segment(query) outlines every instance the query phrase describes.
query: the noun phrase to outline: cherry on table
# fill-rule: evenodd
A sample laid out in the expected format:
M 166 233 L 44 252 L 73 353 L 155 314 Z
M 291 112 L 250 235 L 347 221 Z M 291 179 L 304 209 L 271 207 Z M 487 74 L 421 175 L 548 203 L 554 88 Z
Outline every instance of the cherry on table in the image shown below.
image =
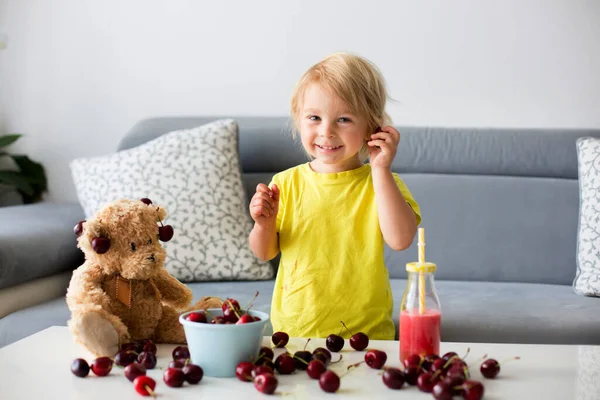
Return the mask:
M 147 340 L 144 340 L 142 344 L 143 344 L 142 351 L 149 352 L 155 354 L 157 353 L 157 347 L 155 343 L 151 340 L 149 339 L 145 339 Z
M 462 390 L 462 395 L 465 400 L 478 400 L 482 398 L 484 394 L 484 386 L 480 382 L 472 380 L 468 380 L 463 383 Z
M 185 373 L 181 369 L 171 368 L 167 368 L 163 374 L 163 380 L 168 386 L 173 387 L 181 387 L 185 380 Z
M 325 364 L 322 361 L 318 360 L 311 360 L 308 364 L 306 370 L 309 377 L 313 379 L 319 379 L 322 374 L 326 372 L 327 368 Z
M 279 331 L 274 333 L 271 338 L 273 343 L 276 348 L 282 348 L 286 346 L 288 344 L 289 340 L 289 336 L 287 333 Z
M 86 360 L 85 360 L 81 358 L 74 359 L 71 365 L 71 372 L 75 375 L 79 377 L 86 377 L 89 373 L 90 369 L 89 365 Z
M 168 366 L 169 368 L 182 369 L 186 364 L 187 359 L 177 359 L 179 360 L 174 360 L 170 362 Z
M 275 360 L 275 367 L 277 371 L 281 374 L 287 375 L 288 374 L 292 374 L 296 369 L 295 361 L 293 357 L 287 353 L 281 353 Z
M 445 361 L 449 361 L 452 357 L 456 357 L 459 355 L 455 352 L 446 352 L 442 357 Z
M 144 351 L 139 354 L 137 358 L 137 362 L 141 364 L 147 369 L 155 369 L 157 362 L 156 354 L 148 351 Z
M 453 389 L 449 386 L 444 381 L 440 381 L 434 385 L 432 392 L 433 396 L 436 400 L 452 400 L 453 398 Z
M 113 364 L 113 360 L 108 357 L 99 357 L 94 360 L 91 366 L 91 370 L 93 371 L 95 375 L 100 376 L 105 376 L 109 374 L 112 369 Z
M 260 365 L 258 366 L 254 366 L 254 367 L 251 373 L 252 377 L 255 378 L 259 375 L 263 374 L 267 374 L 274 375 L 274 369 L 269 366 L 264 365 Z
M 420 390 L 427 393 L 431 393 L 435 384 L 439 381 L 439 374 L 434 376 L 433 374 L 428 372 L 424 372 L 419 375 L 417 379 L 417 385 Z
M 396 368 L 385 368 L 382 377 L 383 382 L 388 388 L 393 389 L 401 389 L 406 381 L 406 377 L 403 372 Z
M 406 368 L 405 367 L 404 373 L 406 378 L 406 382 L 410 385 L 414 386 L 417 385 L 417 381 L 419 376 L 421 372 L 421 368 L 414 366 L 410 366 Z
M 317 347 L 317 348 L 313 350 L 313 356 L 319 353 L 322 353 L 327 359 L 328 360 L 326 364 L 327 364 L 331 361 L 332 357 L 331 353 L 328 349 L 321 347 Z
M 384 365 L 387 360 L 387 354 L 382 351 L 373 349 L 366 352 L 365 355 L 364 360 L 366 364 L 375 369 L 381 369 Z
M 486 378 L 491 379 L 495 378 L 498 374 L 500 371 L 500 365 L 497 360 L 493 359 L 487 359 L 481 364 L 480 369 L 481 374 Z
M 190 358 L 190 354 L 189 350 L 187 346 L 178 346 L 173 350 L 172 355 L 173 360 L 182 359 L 188 359 Z
M 339 389 L 340 383 L 340 379 L 338 375 L 334 372 L 330 370 L 328 370 L 322 374 L 319 379 L 319 384 L 322 390 L 329 393 L 334 393 Z
M 150 396 L 155 397 L 154 390 L 156 386 L 156 382 L 150 377 L 143 375 L 134 379 L 133 384 L 135 389 L 140 395 L 145 396 Z
M 326 348 L 332 352 L 337 352 L 341 351 L 344 346 L 344 340 L 341 336 L 334 334 L 330 334 L 326 339 Z
M 240 362 L 236 367 L 235 373 L 239 380 L 244 381 L 252 381 L 253 377 L 252 373 L 255 367 L 254 363 L 248 362 Z
M 263 347 L 260 348 L 259 353 L 258 360 L 264 359 L 272 361 L 274 358 L 274 352 L 268 347 L 263 346 Z
M 128 351 L 137 353 L 141 352 L 143 347 L 142 343 L 135 341 L 132 342 L 124 343 L 120 345 L 120 351 Z
M 311 352 L 304 350 L 299 351 L 295 352 L 293 357 L 295 361 L 295 365 L 297 369 L 302 370 L 306 370 L 309 362 L 312 360 L 312 353 L 309 353 Z
M 455 396 L 457 396 L 461 395 L 462 391 L 463 391 L 462 386 L 465 381 L 464 377 L 460 376 L 452 376 L 448 377 L 448 376 L 442 380 L 453 389 L 453 392 Z
M 267 394 L 273 394 L 277 388 L 278 382 L 277 378 L 273 374 L 263 373 L 258 375 L 254 379 L 254 385 L 256 389 L 262 393 Z
M 125 367 L 124 372 L 125 377 L 132 382 L 139 376 L 147 375 L 146 374 L 146 369 L 142 364 L 136 363 L 134 362 Z
M 404 362 L 404 366 L 407 367 L 414 366 L 416 367 L 420 367 L 422 362 L 422 358 L 421 356 L 417 354 L 413 354 L 405 359 Z
M 200 366 L 193 364 L 188 364 L 183 367 L 182 372 L 184 373 L 185 379 L 188 383 L 193 384 L 197 384 L 202 380 L 203 376 L 203 370 Z
M 115 356 L 114 360 L 114 364 L 119 365 L 117 366 L 125 367 L 136 361 L 138 356 L 135 352 L 128 350 L 120 350 Z

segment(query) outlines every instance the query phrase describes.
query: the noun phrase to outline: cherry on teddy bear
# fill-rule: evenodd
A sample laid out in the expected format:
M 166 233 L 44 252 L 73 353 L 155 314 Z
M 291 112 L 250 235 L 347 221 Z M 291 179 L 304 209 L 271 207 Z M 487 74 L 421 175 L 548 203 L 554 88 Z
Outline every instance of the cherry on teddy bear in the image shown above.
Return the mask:
M 74 229 L 78 237 L 78 247 L 85 253 L 85 262 L 73 272 L 66 297 L 71 316 L 68 325 L 75 340 L 97 356 L 113 356 L 118 350 L 120 344 L 133 340 L 150 339 L 157 343 L 186 343 L 183 328 L 178 320 L 180 313 L 193 309 L 202 309 L 220 306 L 220 299 L 206 296 L 190 307 L 192 296 L 191 290 L 168 273 L 164 266 L 166 253 L 160 242 L 158 223 L 162 224 L 167 214 L 163 207 L 142 201 L 122 199 L 105 205 L 88 220 L 79 222 Z

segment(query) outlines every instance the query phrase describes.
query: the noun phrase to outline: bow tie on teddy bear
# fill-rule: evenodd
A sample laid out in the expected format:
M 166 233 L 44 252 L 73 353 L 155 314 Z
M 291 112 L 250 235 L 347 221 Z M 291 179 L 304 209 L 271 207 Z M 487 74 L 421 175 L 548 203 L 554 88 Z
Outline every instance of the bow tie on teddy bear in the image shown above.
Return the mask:
M 170 240 L 173 235 L 173 227 L 161 224 L 167 215 L 165 209 L 146 199 L 136 201 L 123 199 L 105 205 L 90 218 L 77 224 L 73 230 L 78 237 L 78 247 L 85 253 L 85 262 L 73 272 L 66 297 L 71 316 L 68 325 L 75 340 L 97 356 L 113 356 L 122 344 L 134 340 L 151 339 L 157 343 L 186 344 L 183 328 L 178 319 L 180 314 L 189 310 L 221 307 L 221 300 L 215 297 L 204 297 L 190 307 L 192 296 L 191 290 L 168 273 L 164 266 L 166 253 L 160 242 Z

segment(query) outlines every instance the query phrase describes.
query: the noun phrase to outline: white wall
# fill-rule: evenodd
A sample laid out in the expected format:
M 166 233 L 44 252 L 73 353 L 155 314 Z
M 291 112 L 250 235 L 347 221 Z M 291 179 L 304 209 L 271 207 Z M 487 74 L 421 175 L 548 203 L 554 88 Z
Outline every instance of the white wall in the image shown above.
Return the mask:
M 147 116 L 221 114 L 236 115 L 287 115 L 290 91 L 303 70 L 330 52 L 345 50 L 361 53 L 379 65 L 387 79 L 391 95 L 398 101 L 389 110 L 396 123 L 423 125 L 528 127 L 600 127 L 600 2 L 591 0 L 542 0 L 368 1 L 349 0 L 339 1 L 287 1 L 67 0 L 0 0 L 0 36 L 7 40 L 7 49 L 0 51 L 0 116 L 5 131 L 19 131 L 28 135 L 18 147 L 46 165 L 50 181 L 50 201 L 76 200 L 67 163 L 73 158 L 113 152 L 121 136 L 138 120 Z

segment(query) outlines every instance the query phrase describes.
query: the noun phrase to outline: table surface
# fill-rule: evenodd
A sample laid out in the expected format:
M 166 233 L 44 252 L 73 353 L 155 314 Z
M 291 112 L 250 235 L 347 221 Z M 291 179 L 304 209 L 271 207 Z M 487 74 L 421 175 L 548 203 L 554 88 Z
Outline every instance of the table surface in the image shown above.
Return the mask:
M 481 343 L 441 343 L 441 354 L 453 350 L 462 356 L 469 347 L 471 351 L 466 360 L 471 366 L 472 379 L 479 380 L 485 385 L 485 399 L 570 399 L 585 400 L 600 399 L 600 346 L 499 344 Z M 87 378 L 78 378 L 70 372 L 71 362 L 76 358 L 85 358 L 90 364 L 94 357 L 73 341 L 67 327 L 52 327 L 0 349 L 0 399 L 111 399 L 140 399 L 131 382 L 124 377 L 122 368 L 115 366 L 107 377 L 97 377 L 91 372 Z M 278 375 L 279 385 L 275 394 L 290 399 L 338 398 L 343 399 L 371 398 L 376 399 L 433 399 L 432 395 L 420 391 L 415 386 L 405 386 L 399 390 L 388 389 L 383 383 L 379 370 L 370 369 L 364 362 L 360 367 L 351 370 L 342 379 L 339 391 L 333 395 L 323 392 L 316 381 L 309 378 L 303 370 L 287 376 Z M 264 399 L 268 397 L 256 390 L 251 382 L 242 382 L 234 378 L 216 378 L 206 377 L 197 385 L 184 384 L 182 388 L 170 388 L 162 380 L 163 371 L 171 360 L 172 345 L 160 344 L 158 348 L 158 366 L 146 373 L 157 381 L 156 391 L 158 399 L 206 399 L 210 398 L 237 399 Z M 493 380 L 484 379 L 479 372 L 480 359 L 485 354 L 500 361 L 517 356 L 522 358 L 503 365 L 499 377 Z M 398 356 L 399 341 L 371 341 L 369 348 L 386 351 L 388 357 L 387 366 L 400 367 Z M 347 371 L 347 366 L 364 359 L 364 352 L 356 352 L 346 344 L 341 362 L 329 367 L 340 375 Z M 306 339 L 291 338 L 287 348 L 292 353 L 305 347 Z M 312 339 L 308 346 L 308 351 L 324 344 L 324 339 Z M 265 337 L 262 345 L 270 345 L 270 337 Z M 275 355 L 279 354 L 284 349 L 275 349 Z

